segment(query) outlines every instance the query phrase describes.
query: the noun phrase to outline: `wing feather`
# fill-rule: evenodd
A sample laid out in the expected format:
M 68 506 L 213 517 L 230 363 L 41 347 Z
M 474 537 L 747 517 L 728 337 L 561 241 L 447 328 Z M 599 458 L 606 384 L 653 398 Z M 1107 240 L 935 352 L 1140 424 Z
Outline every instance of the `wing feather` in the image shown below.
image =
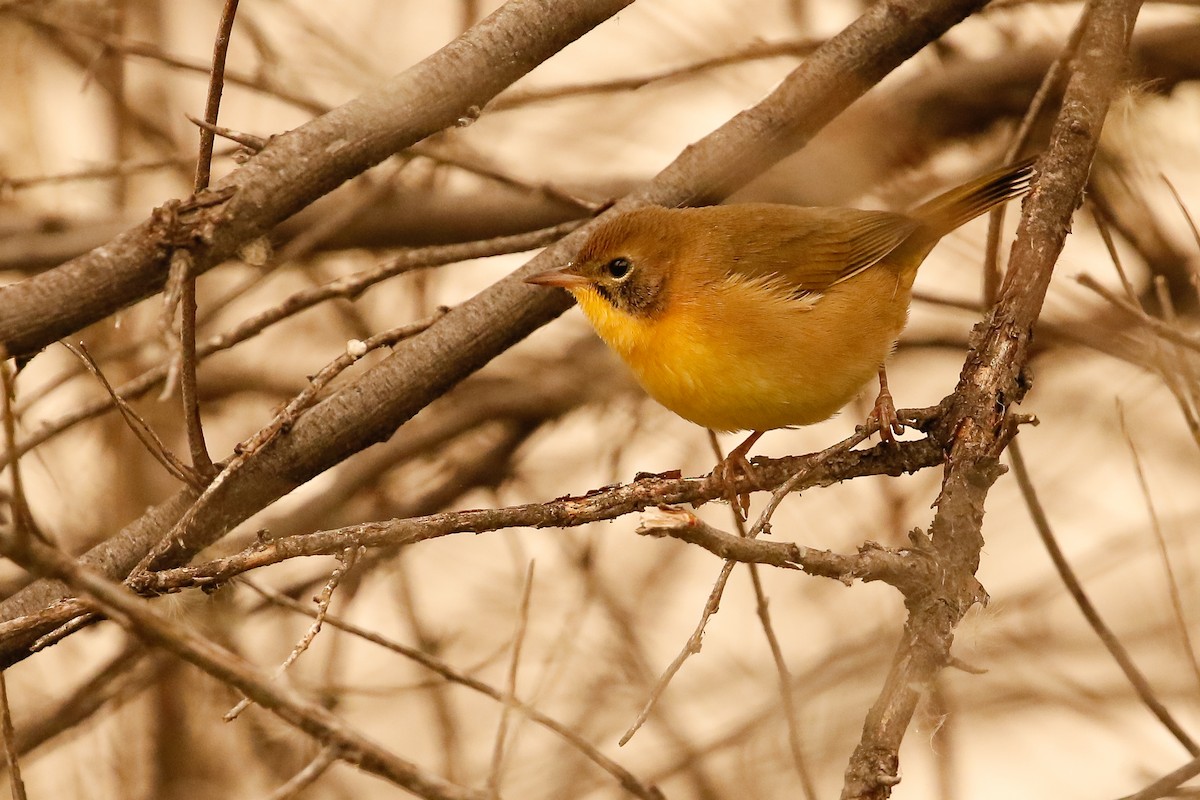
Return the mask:
M 876 265 L 921 227 L 921 222 L 901 214 L 840 208 L 810 208 L 760 204 L 743 204 L 719 208 L 732 217 L 720 228 L 736 232 L 736 238 L 728 243 L 728 264 L 732 264 L 731 274 L 747 279 L 782 279 L 796 294 L 819 293 Z

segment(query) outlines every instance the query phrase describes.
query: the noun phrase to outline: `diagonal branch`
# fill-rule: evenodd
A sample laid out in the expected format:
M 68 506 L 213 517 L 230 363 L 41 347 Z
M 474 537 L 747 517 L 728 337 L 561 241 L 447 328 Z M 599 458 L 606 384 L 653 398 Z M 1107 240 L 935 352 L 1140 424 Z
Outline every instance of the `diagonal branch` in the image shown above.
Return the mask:
M 234 196 L 211 213 L 200 215 L 193 225 L 204 235 L 194 251 L 196 275 L 202 274 L 343 182 L 430 135 L 452 126 L 473 107 L 482 107 L 500 91 L 631 2 L 623 0 L 511 0 L 498 11 L 420 63 L 373 90 L 300 127 L 274 138 L 258 155 L 214 186 L 215 191 L 232 191 Z M 159 226 L 153 217 L 101 247 L 54 269 L 0 289 L 0 339 L 14 356 L 33 354 L 52 342 L 160 290 L 165 277 L 164 262 L 167 252 Z

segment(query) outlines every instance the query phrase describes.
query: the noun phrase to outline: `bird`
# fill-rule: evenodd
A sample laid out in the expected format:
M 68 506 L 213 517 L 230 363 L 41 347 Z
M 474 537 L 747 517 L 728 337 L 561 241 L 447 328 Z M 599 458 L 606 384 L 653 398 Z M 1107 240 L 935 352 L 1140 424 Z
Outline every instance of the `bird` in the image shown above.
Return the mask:
M 941 237 L 997 205 L 1029 192 L 1035 172 L 1035 158 L 988 172 L 905 212 L 763 203 L 737 203 L 696 208 L 640 207 L 600 221 L 570 264 L 527 277 L 526 283 L 569 290 L 601 339 L 626 363 L 648 395 L 680 417 L 716 432 L 752 432 L 714 470 L 729 480 L 751 469 L 746 454 L 767 430 L 810 425 L 832 417 L 877 377 L 881 388 L 868 422 L 890 443 L 903 430 L 888 387 L 885 364 L 906 324 L 914 279 L 921 264 Z

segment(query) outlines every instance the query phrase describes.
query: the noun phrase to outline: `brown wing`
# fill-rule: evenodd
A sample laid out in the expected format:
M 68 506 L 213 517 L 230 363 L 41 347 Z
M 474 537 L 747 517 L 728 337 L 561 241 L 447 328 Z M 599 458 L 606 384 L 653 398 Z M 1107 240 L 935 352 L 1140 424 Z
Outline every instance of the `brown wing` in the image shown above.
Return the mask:
M 725 248 L 734 273 L 747 278 L 768 278 L 778 276 L 794 286 L 797 294 L 820 292 L 873 266 L 895 249 L 920 227 L 919 221 L 901 214 L 841 208 L 811 208 L 766 204 L 741 204 L 705 210 L 725 216 L 719 227 L 731 234 Z

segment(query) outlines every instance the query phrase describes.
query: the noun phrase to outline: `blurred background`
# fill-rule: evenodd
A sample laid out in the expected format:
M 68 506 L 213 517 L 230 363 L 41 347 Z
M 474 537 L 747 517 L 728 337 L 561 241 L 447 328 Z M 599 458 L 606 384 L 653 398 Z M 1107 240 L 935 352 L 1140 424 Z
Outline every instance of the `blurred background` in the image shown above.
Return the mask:
M 1132 297 L 1178 332 L 1195 330 L 1200 245 L 1188 217 L 1200 213 L 1200 17 L 1193 3 L 1147 3 L 1138 24 L 1128 90 L 1111 109 L 1086 206 L 1078 212 L 1046 303 L 1025 411 L 1039 418 L 1019 435 L 1031 478 L 1059 542 L 1103 616 L 1184 729 L 1200 734 L 1198 515 L 1200 511 L 1200 385 L 1194 351 L 1159 336 L 1077 279 L 1126 295 L 1096 220 L 1110 230 Z M 530 563 L 534 563 L 516 694 L 672 798 L 776 798 L 801 796 L 774 664 L 745 568 L 736 569 L 698 654 L 688 660 L 632 742 L 616 745 L 695 626 L 722 562 L 697 547 L 636 536 L 637 518 L 567 530 L 508 530 L 362 554 L 332 594 L 331 615 L 441 659 L 458 672 L 503 691 Z M 766 95 L 811 49 L 862 13 L 859 3 L 828 0 L 640 0 L 455 127 L 350 182 L 199 282 L 200 339 L 220 333 L 304 290 L 375 267 L 405 248 L 471 241 L 578 219 L 654 175 L 686 146 Z M 210 0 L 16 0 L 0 6 L 0 282 L 14 282 L 100 245 L 169 199 L 189 195 L 204 95 L 220 3 Z M 1010 473 L 989 495 L 980 578 L 992 598 L 961 625 L 954 652 L 982 675 L 947 669 L 907 735 L 896 798 L 1119 797 L 1186 761 L 1181 746 L 1150 716 L 1063 588 Z M 541 501 L 658 471 L 706 474 L 716 462 L 705 432 L 648 401 L 574 308 L 429 407 L 388 442 L 357 455 L 248 521 L 201 558 L 236 552 L 264 529 L 277 537 L 377 519 Z M 297 794 L 273 794 L 316 756 L 320 746 L 254 707 L 227 724 L 234 691 L 104 622 L 9 669 L 8 685 L 30 798 L 396 797 L 395 787 L 338 763 Z M 739 192 L 737 199 L 901 209 L 996 164 L 1082 10 L 1079 3 L 995 2 L 897 71 L 799 153 Z M 219 124 L 263 138 L 289 130 L 417 62 L 495 8 L 492 2 L 243 0 L 233 33 Z M 75 553 L 102 541 L 178 488 L 113 412 L 64 424 L 105 394 L 67 350 L 52 346 L 18 375 L 18 441 L 44 440 L 21 459 L 34 517 L 57 544 Z M 350 300 L 322 303 L 202 362 L 198 378 L 209 449 L 223 459 L 354 340 L 465 300 L 526 262 L 528 252 L 403 273 Z M 905 613 L 899 593 L 881 584 L 847 586 L 789 571 L 760 571 L 795 696 L 800 749 L 819 797 L 833 797 L 897 643 Z M 456 782 L 481 786 L 489 771 L 502 704 L 328 623 L 284 678 L 387 747 Z M 889 371 L 898 407 L 930 406 L 953 390 L 981 299 L 985 220 L 949 235 L 921 269 L 910 323 Z M 256 571 L 210 595 L 192 591 L 153 601 L 173 617 L 269 669 L 286 658 L 312 621 L 284 601 L 312 605 L 338 563 L 315 557 Z M 790 496 L 773 520 L 774 538 L 850 553 L 866 539 L 897 547 L 931 519 L 941 471 L 860 480 Z M 577 748 L 518 714 L 510 720 L 501 788 L 508 798 L 616 798 L 626 793 Z M 87 329 L 80 337 L 115 386 L 167 359 L 157 296 Z M 753 453 L 778 456 L 816 451 L 848 436 L 867 413 L 872 394 L 820 426 L 768 433 Z M 173 451 L 187 452 L 177 394 L 163 399 L 154 385 L 132 404 Z M 219 138 L 213 178 L 233 170 L 246 153 Z M 31 578 L 3 563 L 0 584 L 6 597 Z M 729 507 L 711 503 L 696 513 L 731 531 Z M 1055 105 L 1031 136 L 1039 150 Z

